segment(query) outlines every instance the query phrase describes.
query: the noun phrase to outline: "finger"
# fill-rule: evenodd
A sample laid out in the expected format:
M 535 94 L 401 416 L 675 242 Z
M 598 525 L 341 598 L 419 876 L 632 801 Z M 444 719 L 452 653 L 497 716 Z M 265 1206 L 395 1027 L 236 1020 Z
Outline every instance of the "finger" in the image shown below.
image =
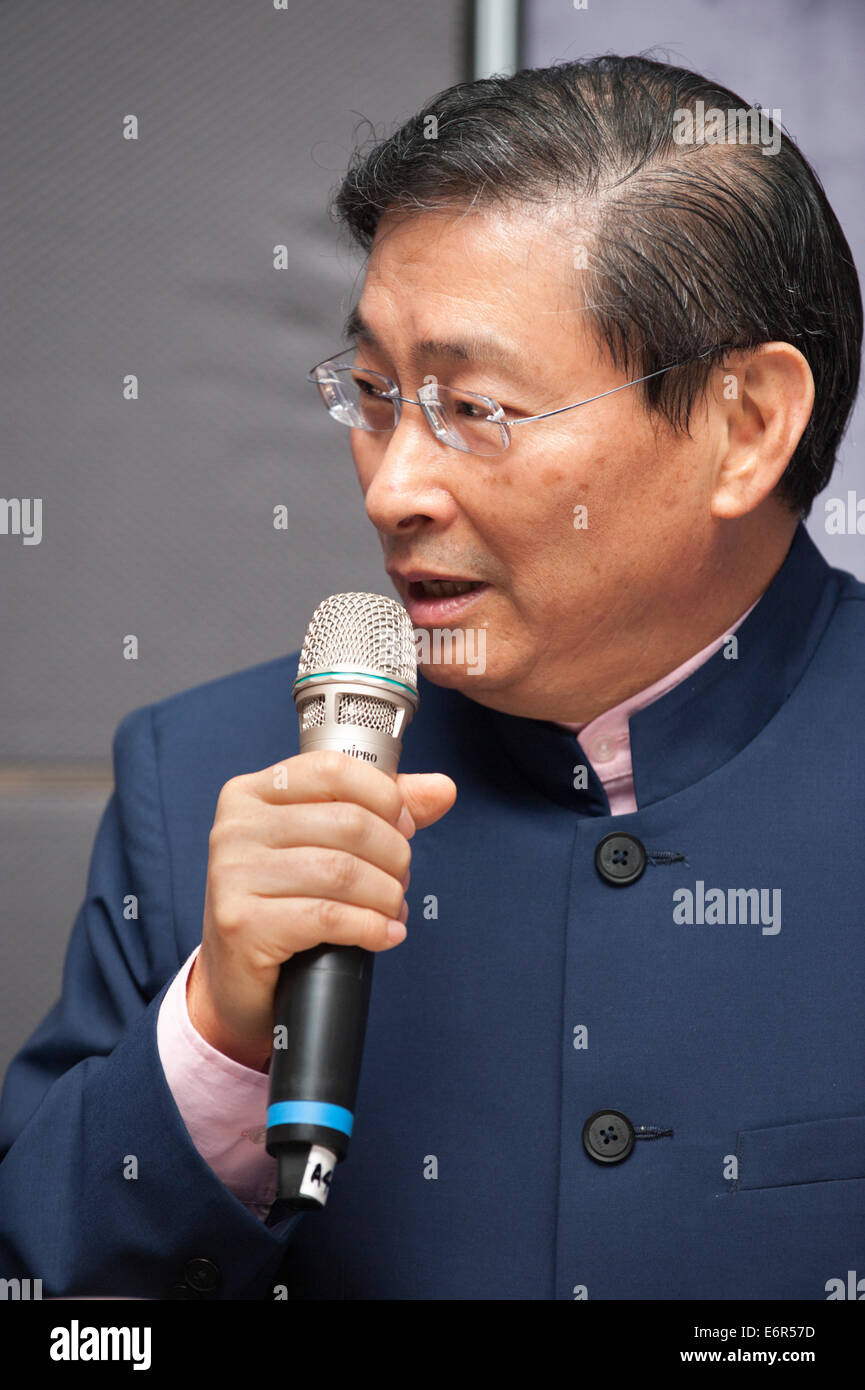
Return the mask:
M 386 821 L 365 807 L 349 802 L 295 804 L 283 806 L 262 805 L 258 812 L 247 812 L 243 828 L 243 837 L 274 849 L 307 846 L 342 850 L 355 855 L 401 881 L 408 870 L 411 858 L 411 849 L 406 837 Z
M 234 779 L 241 789 L 267 802 L 279 804 L 284 803 L 347 801 L 362 805 L 395 826 L 402 811 L 402 799 L 392 778 L 364 761 L 334 750 L 318 750 L 297 755 L 269 768 Z
M 399 774 L 396 780 L 397 789 L 401 795 L 408 811 L 418 828 L 425 827 L 440 819 L 454 804 L 457 794 L 456 785 L 448 775 L 437 773 Z
M 326 898 L 360 907 L 372 908 L 388 917 L 398 917 L 404 902 L 404 890 L 400 881 L 373 865 L 339 849 L 323 849 L 306 845 L 298 848 L 268 850 L 253 864 L 244 865 L 250 886 L 249 892 L 257 898 Z
M 258 950 L 279 964 L 296 952 L 312 948 L 322 943 L 359 947 L 372 951 L 382 951 L 398 944 L 387 935 L 391 919 L 377 911 L 324 898 L 293 898 L 288 911 L 285 902 L 277 899 L 262 899 L 257 906 L 257 916 L 263 930 Z

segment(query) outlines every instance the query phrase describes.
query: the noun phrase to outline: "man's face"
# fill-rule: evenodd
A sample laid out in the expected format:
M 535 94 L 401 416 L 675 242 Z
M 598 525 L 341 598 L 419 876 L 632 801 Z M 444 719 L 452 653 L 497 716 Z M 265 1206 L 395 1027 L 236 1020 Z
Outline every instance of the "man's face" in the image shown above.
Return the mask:
M 351 430 L 351 447 L 368 514 L 380 535 L 386 566 L 416 630 L 485 629 L 485 667 L 472 673 L 469 662 L 421 664 L 430 681 L 463 690 L 472 700 L 518 715 L 578 721 L 595 709 L 599 688 L 619 699 L 635 670 L 654 670 L 657 679 L 690 653 L 663 649 L 674 626 L 687 623 L 687 600 L 697 582 L 712 582 L 711 455 L 721 441 L 698 410 L 690 439 L 662 428 L 641 409 L 637 386 L 552 418 L 515 427 L 507 450 L 493 458 L 461 452 L 436 440 L 417 405 L 404 405 L 399 425 L 390 435 Z M 393 377 L 402 395 L 415 399 L 424 379 L 494 397 L 509 416 L 534 415 L 596 395 L 629 380 L 601 356 L 589 332 L 574 259 L 579 236 L 563 237 L 550 216 L 484 210 L 463 216 L 441 212 L 381 220 L 358 307 L 377 343 L 360 336 L 358 362 Z M 404 575 L 417 572 L 483 581 L 483 587 L 457 600 L 428 597 Z M 483 350 L 464 359 L 440 345 L 462 343 L 478 334 L 497 341 L 513 362 L 499 362 Z M 426 339 L 439 347 L 416 350 Z

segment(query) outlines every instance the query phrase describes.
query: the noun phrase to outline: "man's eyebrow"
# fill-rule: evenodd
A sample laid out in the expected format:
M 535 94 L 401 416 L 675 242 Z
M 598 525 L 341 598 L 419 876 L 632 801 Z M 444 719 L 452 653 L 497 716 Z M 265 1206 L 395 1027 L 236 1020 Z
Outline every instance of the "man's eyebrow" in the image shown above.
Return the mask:
M 426 339 L 415 344 L 410 352 L 415 365 L 420 365 L 423 358 L 436 358 L 456 361 L 498 365 L 519 376 L 523 367 L 523 359 L 499 340 L 491 336 L 474 333 L 457 341 Z M 352 339 L 386 351 L 356 305 L 346 318 L 343 332 L 346 339 Z

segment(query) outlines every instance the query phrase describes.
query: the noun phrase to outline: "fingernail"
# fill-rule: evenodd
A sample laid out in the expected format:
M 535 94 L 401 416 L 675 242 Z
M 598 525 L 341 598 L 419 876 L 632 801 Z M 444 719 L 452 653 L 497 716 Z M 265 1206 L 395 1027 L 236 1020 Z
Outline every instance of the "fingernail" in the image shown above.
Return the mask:
M 401 881 L 404 891 L 408 889 L 410 882 L 410 876 L 411 878 L 410 870 L 407 870 L 406 874 Z
M 399 916 L 399 920 L 404 923 L 406 923 L 409 912 L 409 907 L 407 902 L 408 901 L 404 902 Z
M 398 830 L 410 839 L 414 834 L 416 830 L 416 826 L 412 817 L 407 808 L 403 806 L 397 825 Z
M 387 934 L 390 941 L 396 943 L 400 942 L 407 936 L 407 929 L 402 923 L 394 920 L 389 920 L 387 927 Z

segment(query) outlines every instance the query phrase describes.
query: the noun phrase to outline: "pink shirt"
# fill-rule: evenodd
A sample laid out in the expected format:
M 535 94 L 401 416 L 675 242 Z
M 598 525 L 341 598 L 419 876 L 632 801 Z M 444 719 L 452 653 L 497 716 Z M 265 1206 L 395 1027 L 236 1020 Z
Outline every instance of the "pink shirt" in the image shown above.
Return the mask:
M 167 1082 L 193 1144 L 217 1176 L 252 1214 L 264 1222 L 277 1193 L 277 1162 L 264 1149 L 270 1078 L 268 1072 L 258 1072 L 237 1063 L 208 1044 L 190 1024 L 186 1003 L 187 979 L 199 945 L 180 968 L 164 997 L 157 1021 L 157 1040 L 160 1059 Z M 584 725 L 562 724 L 580 736 L 580 745 L 606 789 L 612 816 L 637 811 L 632 774 L 629 734 L 629 717 L 665 694 L 709 659 L 739 627 L 755 605 L 751 606 L 732 627 L 668 675 Z

